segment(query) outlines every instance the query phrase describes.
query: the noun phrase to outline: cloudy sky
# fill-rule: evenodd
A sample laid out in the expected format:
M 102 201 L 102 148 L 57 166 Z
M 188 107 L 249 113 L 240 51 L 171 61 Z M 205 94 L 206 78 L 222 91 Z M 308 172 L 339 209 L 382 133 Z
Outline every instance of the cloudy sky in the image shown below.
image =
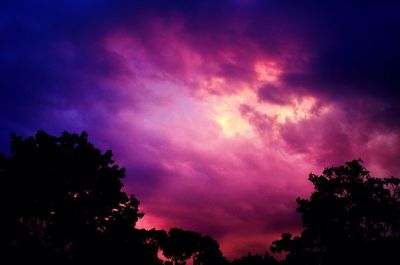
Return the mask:
M 309 172 L 320 173 L 323 168 L 360 157 L 375 176 L 399 175 L 400 169 L 400 5 L 398 1 L 346 1 L 210 0 L 108 1 L 104 0 L 26 1 L 0 2 L 0 151 L 7 152 L 10 131 L 27 137 L 40 129 L 53 134 L 87 131 L 91 142 L 105 150 L 112 149 L 117 162 L 128 170 L 124 188 L 137 196 L 146 215 L 139 226 L 162 228 L 179 227 L 209 234 L 218 240 L 226 256 L 230 258 L 252 252 L 263 252 L 283 232 L 300 230 L 300 220 L 295 211 L 296 196 L 307 197 L 312 188 L 307 179 Z

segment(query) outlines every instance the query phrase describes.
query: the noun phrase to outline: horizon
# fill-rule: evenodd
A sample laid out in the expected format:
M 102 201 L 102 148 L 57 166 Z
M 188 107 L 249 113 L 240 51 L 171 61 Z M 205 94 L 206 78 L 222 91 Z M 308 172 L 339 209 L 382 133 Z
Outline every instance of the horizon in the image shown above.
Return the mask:
M 228 0 L 214 1 L 153 1 L 60 1 L 53 3 L 42 1 L 16 3 L 8 0 L 0 5 L 0 70 L 0 152 L 7 152 L 10 132 L 23 136 L 33 135 L 39 129 L 58 136 L 63 131 L 88 132 L 90 141 L 104 151 L 111 148 L 117 164 L 125 168 L 124 191 L 135 195 L 141 203 L 140 208 L 145 214 L 137 227 L 164 229 L 177 227 L 210 235 L 218 241 L 225 256 L 230 259 L 252 253 L 264 253 L 283 232 L 300 232 L 301 226 L 300 215 L 295 212 L 297 197 L 308 198 L 313 187 L 308 180 L 308 173 L 320 174 L 324 168 L 361 158 L 373 176 L 382 177 L 397 175 L 400 170 L 400 89 L 400 49 L 400 4 L 394 1 L 361 4 L 354 1 L 328 1 L 316 4 L 287 1 Z

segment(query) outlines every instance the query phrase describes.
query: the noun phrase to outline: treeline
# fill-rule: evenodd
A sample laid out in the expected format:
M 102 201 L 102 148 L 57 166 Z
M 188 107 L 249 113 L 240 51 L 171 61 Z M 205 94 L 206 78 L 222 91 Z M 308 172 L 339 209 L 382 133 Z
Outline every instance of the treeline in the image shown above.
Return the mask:
M 78 135 L 65 132 L 58 138 L 40 131 L 34 136 L 26 138 L 11 135 L 10 155 L 0 154 L 0 264 L 104 264 L 183 265 L 192 257 L 194 265 L 224 265 L 329 264 L 398 264 L 397 252 L 400 248 L 400 180 L 394 177 L 381 179 L 372 177 L 359 160 L 349 162 L 342 166 L 325 169 L 321 176 L 309 174 L 315 190 L 309 199 L 297 199 L 298 211 L 302 216 L 304 229 L 301 235 L 293 236 L 289 233 L 283 234 L 281 239 L 272 243 L 271 252 L 284 253 L 285 259 L 279 261 L 267 252 L 263 255 L 249 255 L 229 262 L 223 255 L 217 241 L 200 233 L 174 228 L 169 231 L 136 229 L 135 224 L 143 215 L 139 210 L 139 202 L 133 195 L 129 196 L 121 190 L 125 171 L 113 162 L 111 151 L 102 152 L 91 144 L 86 133 Z

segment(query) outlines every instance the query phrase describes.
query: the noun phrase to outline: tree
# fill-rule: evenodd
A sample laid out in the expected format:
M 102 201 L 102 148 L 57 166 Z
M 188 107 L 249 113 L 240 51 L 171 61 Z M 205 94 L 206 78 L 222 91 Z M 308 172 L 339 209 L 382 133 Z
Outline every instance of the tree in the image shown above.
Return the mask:
M 0 153 L 0 254 L 5 260 L 11 259 L 13 264 L 51 261 L 55 264 L 78 264 L 99 262 L 109 259 L 115 260 L 121 257 L 126 257 L 132 247 L 140 252 L 136 259 L 143 260 L 143 253 L 149 250 L 144 240 L 145 236 L 133 227 L 142 214 L 138 210 L 139 201 L 121 191 L 125 170 L 116 165 L 112 158 L 112 151 L 107 151 L 103 153 L 88 142 L 88 136 L 85 132 L 79 135 L 65 132 L 59 137 L 51 136 L 40 130 L 34 137 L 23 138 L 12 134 L 11 140 L 10 157 Z M 152 249 L 147 257 L 146 264 L 158 264 L 157 250 Z
M 228 262 L 221 252 L 218 242 L 212 238 L 208 236 L 203 236 L 200 241 L 199 246 L 198 252 L 195 255 L 193 264 L 196 265 L 226 265 L 229 263 Z
M 158 236 L 154 237 L 158 240 L 161 249 L 165 257 L 172 260 L 173 265 L 185 265 L 188 259 L 193 258 L 193 265 L 226 265 L 229 263 L 225 258 L 222 253 L 217 242 L 209 236 L 204 236 L 199 233 L 180 229 L 178 228 L 172 228 L 168 233 L 163 232 L 158 232 Z
M 363 166 L 361 160 L 355 160 L 346 163 L 342 166 L 326 168 L 320 176 L 310 174 L 309 179 L 315 187 L 310 199 L 297 199 L 298 211 L 302 216 L 303 230 L 300 236 L 293 237 L 290 233 L 283 234 L 281 239 L 274 242 L 271 248 L 272 252 L 287 252 L 285 263 L 290 264 L 394 264 L 396 252 L 400 245 L 399 233 L 400 229 L 400 180 L 394 177 L 382 178 L 373 178 Z
M 230 264 L 235 265 L 277 265 L 279 264 L 278 260 L 277 260 L 273 257 L 267 252 L 263 256 L 256 254 L 253 255 L 249 253 L 247 256 L 244 256 L 239 259 L 236 259 Z
M 24 138 L 12 135 L 9 157 L 0 153 L 0 256 L 3 265 L 7 260 L 12 264 L 42 263 L 59 264 L 116 264 L 128 262 L 133 264 L 160 265 L 164 263 L 157 257 L 160 250 L 177 265 L 185 264 L 187 259 L 193 256 L 195 265 L 225 265 L 227 262 L 220 251 L 218 243 L 210 237 L 203 236 L 199 233 L 174 228 L 169 231 L 136 229 L 135 224 L 143 215 L 139 210 L 139 202 L 132 194 L 129 198 L 126 193 L 121 191 L 125 170 L 117 165 L 112 159 L 112 151 L 102 152 L 88 142 L 88 135 L 84 132 L 79 135 L 65 132 L 59 137 L 52 136 L 40 130 L 35 136 Z M 163 264 L 172 264 L 167 261 Z
M 176 228 L 172 228 L 165 237 L 164 237 L 160 243 L 161 248 L 165 257 L 171 259 L 172 259 L 174 265 L 185 265 L 187 260 L 195 253 L 199 250 L 199 245 L 201 238 L 201 234 L 199 233 L 184 230 Z

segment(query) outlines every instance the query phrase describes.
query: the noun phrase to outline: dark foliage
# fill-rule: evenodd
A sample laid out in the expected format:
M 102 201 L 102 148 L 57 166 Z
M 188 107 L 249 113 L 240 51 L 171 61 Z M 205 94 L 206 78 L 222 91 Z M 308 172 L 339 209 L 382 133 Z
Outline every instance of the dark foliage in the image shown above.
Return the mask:
M 321 176 L 310 174 L 309 179 L 313 184 L 315 190 L 309 199 L 297 199 L 298 207 L 297 211 L 302 215 L 304 229 L 300 236 L 293 237 L 290 233 L 283 234 L 281 240 L 275 241 L 270 249 L 274 252 L 288 252 L 284 264 L 398 264 L 397 250 L 400 249 L 400 240 L 399 236 L 400 228 L 400 180 L 394 177 L 384 178 L 377 178 L 371 177 L 368 171 L 363 166 L 361 160 L 354 160 L 342 166 L 326 168 Z
M 125 171 L 113 162 L 111 150 L 103 153 L 88 142 L 86 132 L 80 135 L 65 133 L 60 137 L 54 137 L 40 131 L 33 137 L 23 138 L 12 135 L 11 142 L 11 156 L 7 157 L 2 155 L 0 165 L 0 234 L 0 250 L 3 258 L 13 263 L 34 263 L 53 262 L 59 264 L 72 264 L 105 263 L 112 260 L 124 260 L 128 255 L 147 264 L 159 264 L 158 259 L 153 258 L 148 260 L 149 255 L 142 254 L 153 250 L 145 244 L 141 232 L 133 229 L 136 222 L 142 215 L 138 209 L 139 202 L 134 196 L 128 197 L 121 189 Z M 127 249 L 138 250 L 128 252 Z
M 182 265 L 186 264 L 189 258 L 193 258 L 193 265 L 227 265 L 228 261 L 224 257 L 220 250 L 219 245 L 215 240 L 208 236 L 203 236 L 199 233 L 184 230 L 176 228 L 172 228 L 167 234 L 163 231 L 158 231 L 159 234 L 158 239 L 159 244 L 164 256 L 172 261 L 171 263 L 175 265 Z
M 196 265 L 227 265 L 228 263 L 227 261 L 220 250 L 218 242 L 208 236 L 203 236 L 200 241 L 198 250 L 194 257 L 194 261 L 193 264 Z
M 87 133 L 79 135 L 65 132 L 59 137 L 53 137 L 40 130 L 34 137 L 23 138 L 11 135 L 11 156 L 0 155 L 0 264 L 116 264 L 125 263 L 147 265 L 167 264 L 172 262 L 161 260 L 158 256 L 160 251 L 176 265 L 186 264 L 187 259 L 193 257 L 195 265 L 212 265 L 227 264 L 217 242 L 210 238 L 197 233 L 174 228 L 167 233 L 161 230 L 142 230 L 134 228 L 136 223 L 143 215 L 139 210 L 139 200 L 121 191 L 125 171 L 113 162 L 111 151 L 102 152 L 89 143 Z
M 242 257 L 239 259 L 235 259 L 232 263 L 232 265 L 278 265 L 279 263 L 278 261 L 267 252 L 263 256 L 256 254 L 253 255 L 249 253 L 247 256 Z

